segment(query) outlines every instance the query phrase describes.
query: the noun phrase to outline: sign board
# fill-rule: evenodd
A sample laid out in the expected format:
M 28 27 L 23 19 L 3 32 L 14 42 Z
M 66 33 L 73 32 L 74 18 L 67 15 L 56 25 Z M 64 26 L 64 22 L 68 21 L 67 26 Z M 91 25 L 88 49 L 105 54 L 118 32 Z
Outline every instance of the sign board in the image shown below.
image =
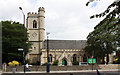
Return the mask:
M 18 48 L 18 51 L 23 51 L 23 48 Z
M 88 59 L 88 64 L 96 63 L 96 59 L 93 58 L 89 58 L 91 59 Z
M 88 62 L 79 62 L 79 65 L 88 65 Z

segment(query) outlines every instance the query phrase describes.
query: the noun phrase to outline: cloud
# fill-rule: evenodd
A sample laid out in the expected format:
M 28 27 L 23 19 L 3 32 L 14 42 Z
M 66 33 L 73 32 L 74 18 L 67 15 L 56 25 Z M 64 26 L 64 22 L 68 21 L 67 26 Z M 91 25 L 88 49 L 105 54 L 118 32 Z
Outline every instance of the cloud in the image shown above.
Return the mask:
M 91 8 L 91 6 L 86 7 L 85 5 L 88 0 L 34 0 L 36 1 L 32 0 L 0 0 L 0 6 L 1 4 L 0 11 L 0 20 L 9 20 L 18 21 L 22 23 L 23 23 L 23 17 L 22 12 L 17 8 L 21 6 L 22 7 L 27 19 L 27 13 L 30 12 L 37 12 L 39 7 L 44 7 L 45 9 L 45 26 L 46 32 L 50 32 L 50 39 L 82 39 L 86 39 L 87 36 L 92 30 L 93 32 L 94 26 L 98 24 L 100 20 L 104 19 L 103 18 L 99 19 L 91 19 L 89 18 L 91 15 L 100 13 L 104 11 L 107 7 L 109 5 L 114 1 L 110 0 L 102 0 L 98 2 L 97 5 L 95 5 L 96 3 L 93 3 L 94 8 Z

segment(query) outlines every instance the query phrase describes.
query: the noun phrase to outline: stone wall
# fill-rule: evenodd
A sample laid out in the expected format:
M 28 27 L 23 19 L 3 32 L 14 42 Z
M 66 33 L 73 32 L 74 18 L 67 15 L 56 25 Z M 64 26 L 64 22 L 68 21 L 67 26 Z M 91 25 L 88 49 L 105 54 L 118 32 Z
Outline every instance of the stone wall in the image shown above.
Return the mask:
M 79 66 L 50 66 L 50 71 L 72 71 L 85 70 L 92 70 L 92 65 L 81 65 Z M 93 68 L 94 69 L 108 70 L 109 69 L 118 69 L 120 65 L 98 65 L 100 66 L 94 65 Z M 33 66 L 29 68 L 32 70 L 30 71 L 46 71 L 46 66 Z M 23 66 L 18 66 L 20 67 L 16 67 L 18 72 L 21 71 L 23 71 Z M 12 71 L 12 67 L 7 66 L 7 70 L 5 71 L 10 72 Z
M 59 66 L 63 65 L 62 64 L 63 59 L 66 58 L 65 60 L 67 61 L 67 66 L 71 66 L 73 61 L 73 57 L 75 53 L 76 57 L 76 60 L 79 62 L 83 62 L 83 58 L 85 53 L 83 50 L 78 50 L 80 49 L 76 50 L 78 49 L 74 50 L 76 49 L 71 50 L 73 49 L 50 49 L 49 52 L 50 55 L 52 55 L 52 62 L 49 63 L 52 63 L 56 60 L 60 61 L 59 62 Z M 45 49 L 42 49 L 41 62 L 41 64 L 45 64 L 43 63 L 47 62 L 47 53 Z M 88 59 L 87 54 L 86 56 L 86 60 L 89 60 Z M 84 60 L 84 62 L 85 62 L 85 61 Z M 87 62 L 88 61 L 86 61 L 86 62 Z
M 108 69 L 120 69 L 120 65 L 116 64 L 112 65 L 113 64 L 109 65 L 99 65 L 99 68 L 103 70 Z

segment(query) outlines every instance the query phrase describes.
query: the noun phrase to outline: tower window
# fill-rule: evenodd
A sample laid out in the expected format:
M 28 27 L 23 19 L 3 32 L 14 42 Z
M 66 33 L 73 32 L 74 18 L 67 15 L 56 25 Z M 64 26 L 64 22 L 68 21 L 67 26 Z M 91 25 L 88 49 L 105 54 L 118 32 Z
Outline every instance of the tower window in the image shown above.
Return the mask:
M 35 19 L 33 22 L 33 28 L 37 28 L 37 23 Z

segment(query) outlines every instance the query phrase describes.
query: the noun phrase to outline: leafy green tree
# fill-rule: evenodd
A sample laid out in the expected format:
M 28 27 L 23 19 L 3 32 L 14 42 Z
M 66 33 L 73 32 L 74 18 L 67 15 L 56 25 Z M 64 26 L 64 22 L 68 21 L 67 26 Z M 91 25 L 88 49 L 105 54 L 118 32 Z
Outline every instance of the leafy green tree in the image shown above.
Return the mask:
M 106 18 L 98 24 L 95 28 L 95 30 L 88 35 L 87 40 L 88 38 L 87 44 L 88 42 L 88 46 L 85 48 L 86 52 L 90 54 L 91 55 L 92 55 L 94 51 L 94 54 L 95 56 L 104 57 L 106 53 L 107 55 L 107 60 L 109 60 L 108 58 L 108 54 L 113 53 L 111 52 L 116 51 L 116 47 L 120 47 L 120 35 L 119 37 L 120 33 L 120 0 L 116 0 L 111 4 L 110 4 L 104 12 L 94 15 L 90 17 L 91 19 L 95 18 L 99 18 L 104 17 Z M 90 3 L 96 1 L 94 0 L 89 0 L 86 4 L 87 7 L 89 4 Z M 99 1 L 101 0 L 96 0 Z
M 119 37 L 120 33 L 120 29 L 119 28 L 120 24 L 114 25 L 117 21 L 118 23 L 118 19 L 114 18 L 113 17 L 110 23 L 108 18 L 106 18 L 98 24 L 94 29 L 94 31 L 89 34 L 87 38 L 87 43 L 89 45 L 85 47 L 85 51 L 90 55 L 92 56 L 94 51 L 94 56 L 97 57 L 102 58 L 106 57 L 104 56 L 107 55 L 107 61 L 109 61 L 109 59 L 108 55 L 112 53 L 114 52 L 112 51 L 117 51 L 117 47 L 119 47 L 120 43 L 120 35 Z
M 25 29 L 25 38 L 24 35 L 24 25 L 19 23 L 19 22 L 6 21 L 2 21 L 2 62 L 7 62 L 7 63 L 14 60 L 21 62 L 23 61 L 23 52 L 19 51 L 18 52 L 18 48 L 24 48 L 25 46 L 25 54 L 26 54 L 30 51 L 27 49 L 29 49 L 31 44 L 28 42 L 28 36 L 26 27 Z
M 116 0 L 111 4 L 109 5 L 105 11 L 99 14 L 94 15 L 90 17 L 91 19 L 94 18 L 100 18 L 106 16 L 106 18 L 109 18 L 109 23 L 112 19 L 113 18 L 119 19 L 118 22 L 115 23 L 118 24 L 120 23 L 120 13 L 119 15 L 120 11 L 120 0 Z M 89 0 L 86 4 L 87 7 L 89 4 L 90 3 L 96 1 L 94 0 Z M 96 0 L 99 1 L 101 0 Z

